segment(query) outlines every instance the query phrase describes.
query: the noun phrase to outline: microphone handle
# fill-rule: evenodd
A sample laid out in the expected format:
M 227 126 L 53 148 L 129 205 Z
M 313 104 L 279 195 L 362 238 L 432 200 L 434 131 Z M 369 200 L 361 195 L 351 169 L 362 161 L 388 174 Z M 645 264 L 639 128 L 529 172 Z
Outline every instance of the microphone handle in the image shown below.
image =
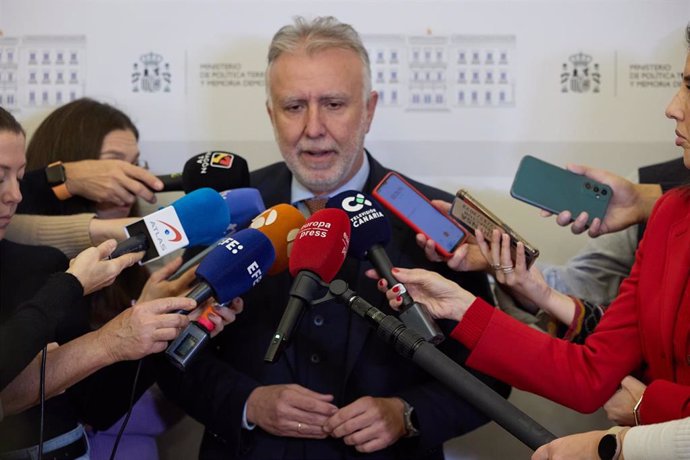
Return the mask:
M 556 437 L 533 419 L 498 394 L 475 376 L 432 345 L 423 340 L 414 330 L 405 326 L 394 316 L 385 314 L 358 296 L 350 297 L 350 291 L 338 297 L 341 301 L 349 297 L 348 303 L 353 310 L 377 328 L 378 335 L 393 346 L 399 354 L 410 359 L 481 412 L 488 416 L 522 442 L 533 450 L 556 439 Z
M 306 305 L 317 297 L 318 292 L 322 289 L 321 281 L 319 276 L 309 271 L 303 270 L 298 273 L 293 282 L 290 292 L 290 298 L 279 324 L 270 342 L 264 358 L 265 362 L 274 363 L 279 358 L 290 339 L 295 326 L 297 325 Z
M 212 287 L 206 282 L 202 281 L 193 288 L 185 297 L 190 298 L 195 300 L 198 306 L 214 295 Z M 190 311 L 181 309 L 173 312 L 177 314 L 188 315 Z
M 108 259 L 113 259 L 129 253 L 144 251 L 148 250 L 148 240 L 145 234 L 139 233 L 122 241 L 117 245 L 115 249 L 108 257 Z
M 415 301 L 406 290 L 400 294 L 403 300 L 401 311 L 399 315 L 400 319 L 409 327 L 418 332 L 425 340 L 434 344 L 440 344 L 445 338 L 443 332 L 427 311 L 422 305 Z M 367 254 L 370 260 L 377 271 L 388 283 L 389 288 L 397 284 L 401 284 L 394 276 L 392 272 L 393 265 L 384 248 L 379 244 L 375 244 L 369 250 Z
M 184 191 L 183 177 L 183 173 L 171 173 L 173 174 L 161 175 L 156 177 L 163 182 L 163 187 L 162 191 Z

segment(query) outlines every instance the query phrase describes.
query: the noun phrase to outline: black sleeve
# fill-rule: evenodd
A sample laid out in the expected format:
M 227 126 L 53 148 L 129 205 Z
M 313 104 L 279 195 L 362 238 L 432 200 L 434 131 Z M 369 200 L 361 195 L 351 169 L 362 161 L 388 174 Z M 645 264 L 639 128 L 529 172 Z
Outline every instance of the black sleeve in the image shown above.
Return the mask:
M 83 289 L 80 283 L 73 275 L 62 272 L 52 275 L 44 286 L 29 300 L 20 305 L 0 326 L 0 383 L 0 390 L 12 381 L 31 361 L 36 355 L 47 343 L 55 340 L 55 331 L 58 323 L 64 314 L 69 312 L 71 306 L 79 301 L 83 294 Z
M 22 214 L 63 215 L 68 215 L 86 212 L 90 210 L 91 203 L 87 200 L 81 197 L 73 197 L 67 200 L 61 201 L 56 197 L 47 181 L 44 169 L 40 169 L 26 173 L 20 185 L 20 189 L 23 198 L 17 208 L 17 213 Z

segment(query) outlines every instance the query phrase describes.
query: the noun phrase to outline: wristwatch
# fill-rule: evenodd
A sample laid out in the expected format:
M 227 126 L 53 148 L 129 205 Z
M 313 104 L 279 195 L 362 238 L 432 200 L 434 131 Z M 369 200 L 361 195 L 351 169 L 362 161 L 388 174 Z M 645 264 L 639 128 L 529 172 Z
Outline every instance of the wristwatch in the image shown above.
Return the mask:
M 600 439 L 598 446 L 598 455 L 601 460 L 616 460 L 619 458 L 622 448 L 618 434 L 624 428 L 619 426 L 614 426 L 608 430 L 606 434 Z
M 403 418 L 404 416 L 404 425 L 407 433 L 405 437 L 414 437 L 419 435 L 420 431 L 415 427 L 413 417 L 417 418 L 413 416 L 414 407 L 410 405 L 407 401 L 401 399 L 404 405 Z
M 64 166 L 61 161 L 57 161 L 48 165 L 45 170 L 46 178 L 49 185 L 51 186 L 54 193 L 58 199 L 63 200 L 70 199 L 72 195 L 67 188 L 65 183 L 67 178 Z

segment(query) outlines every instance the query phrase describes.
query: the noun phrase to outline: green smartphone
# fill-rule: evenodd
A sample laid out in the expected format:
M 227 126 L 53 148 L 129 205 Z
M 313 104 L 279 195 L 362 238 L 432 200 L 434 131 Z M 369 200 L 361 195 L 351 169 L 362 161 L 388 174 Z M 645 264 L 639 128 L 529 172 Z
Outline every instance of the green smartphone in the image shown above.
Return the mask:
M 588 213 L 588 226 L 594 218 L 604 218 L 608 204 L 613 194 L 612 189 L 606 185 L 572 172 L 529 155 L 525 155 L 521 160 L 510 191 L 512 197 L 556 214 L 569 209 L 574 219 L 584 211 Z

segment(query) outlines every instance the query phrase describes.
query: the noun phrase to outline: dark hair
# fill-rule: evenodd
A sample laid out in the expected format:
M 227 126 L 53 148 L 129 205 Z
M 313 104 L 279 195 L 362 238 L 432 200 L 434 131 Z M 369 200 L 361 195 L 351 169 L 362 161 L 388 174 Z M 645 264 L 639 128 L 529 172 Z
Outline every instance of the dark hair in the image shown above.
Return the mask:
M 28 143 L 26 154 L 27 158 L 27 171 L 44 168 L 49 164 L 58 160 L 64 162 L 91 159 L 98 159 L 105 136 L 115 130 L 131 130 L 138 141 L 139 135 L 138 130 L 128 116 L 121 111 L 110 105 L 87 98 L 81 98 L 64 105 L 52 112 L 38 127 Z
M 16 134 L 25 136 L 25 131 L 19 123 L 12 114 L 8 111 L 1 107 L 0 108 L 0 132 L 4 131 L 8 131 Z
M 138 141 L 139 132 L 129 117 L 124 113 L 111 105 L 88 98 L 81 98 L 64 105 L 53 111 L 38 127 L 28 143 L 26 154 L 28 171 L 45 168 L 48 164 L 59 160 L 65 162 L 99 158 L 104 138 L 111 132 L 117 130 L 130 130 Z M 148 272 L 145 267 L 135 265 L 124 270 L 112 285 L 91 294 L 91 327 L 100 327 L 130 305 L 132 301 L 139 296 L 148 276 Z M 90 203 L 84 199 L 84 210 L 75 212 L 86 212 L 90 210 Z M 136 214 L 136 205 L 132 211 Z

